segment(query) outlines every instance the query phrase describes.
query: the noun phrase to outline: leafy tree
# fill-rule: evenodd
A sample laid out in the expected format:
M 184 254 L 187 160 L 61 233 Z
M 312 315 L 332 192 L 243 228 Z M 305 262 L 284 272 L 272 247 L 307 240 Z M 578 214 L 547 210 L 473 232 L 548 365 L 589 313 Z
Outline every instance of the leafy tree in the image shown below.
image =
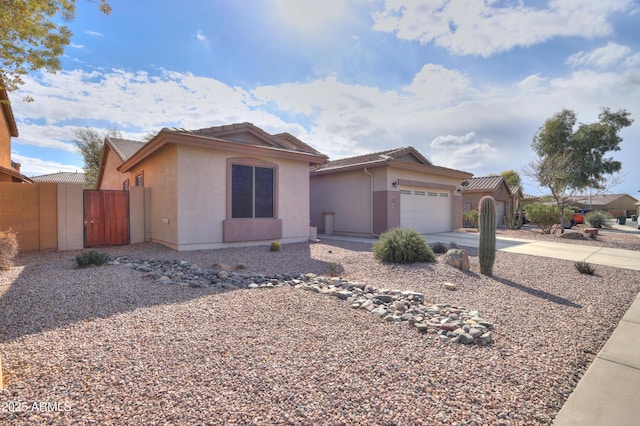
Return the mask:
M 68 27 L 60 22 L 67 23 L 74 20 L 76 12 L 75 0 L 0 0 L 0 52 L 0 81 L 8 91 L 16 90 L 23 82 L 21 77 L 34 70 L 43 69 L 50 73 L 54 73 L 61 68 L 59 57 L 63 54 L 65 47 L 69 45 L 72 34 Z M 106 0 L 87 0 L 97 4 L 100 11 L 107 15 L 111 12 L 111 7 Z
M 524 207 L 528 220 L 540 227 L 543 234 L 550 234 L 552 231 L 555 225 L 557 225 L 561 216 L 560 210 L 557 205 L 551 205 L 540 203 L 533 203 Z M 562 219 L 569 221 L 572 213 L 568 210 L 562 214 Z
M 624 128 L 631 125 L 633 121 L 628 111 L 624 110 L 613 112 L 605 107 L 599 115 L 599 122 L 578 125 L 574 131 L 577 121 L 576 114 L 570 110 L 564 110 L 547 120 L 533 138 L 532 147 L 538 158 L 531 161 L 525 170 L 526 174 L 536 179 L 541 186 L 549 189 L 560 211 L 561 229 L 564 233 L 564 211 L 570 196 L 587 188 L 599 191 L 605 190 L 608 182 L 606 177 L 620 171 L 622 164 L 610 157 L 604 157 L 608 152 L 620 150 L 619 144 L 622 140 L 618 133 Z
M 507 170 L 500 173 L 500 174 L 504 179 L 508 186 L 522 186 L 522 180 L 520 175 L 517 171 L 511 170 Z
M 96 185 L 101 158 L 103 144 L 105 137 L 121 137 L 120 132 L 116 129 L 109 130 L 103 137 L 96 130 L 89 128 L 78 128 L 73 130 L 74 136 L 73 140 L 80 152 L 83 158 L 86 177 L 87 182 L 92 185 Z

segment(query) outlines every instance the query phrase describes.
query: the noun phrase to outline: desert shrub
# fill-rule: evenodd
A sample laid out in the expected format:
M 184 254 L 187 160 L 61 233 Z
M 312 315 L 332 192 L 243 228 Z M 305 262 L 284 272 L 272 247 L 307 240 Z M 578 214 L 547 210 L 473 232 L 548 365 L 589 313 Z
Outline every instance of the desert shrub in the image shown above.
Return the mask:
M 378 259 L 386 262 L 401 263 L 430 262 L 436 262 L 436 257 L 431 247 L 427 243 L 423 236 L 413 229 L 394 228 L 381 234 L 380 239 L 374 244 L 373 249 L 374 256 Z
M 339 276 L 342 269 L 339 264 L 335 263 L 330 263 L 328 266 L 328 272 L 331 277 Z
M 456 249 L 458 248 L 458 244 L 454 241 L 450 241 L 449 246 L 450 249 Z
M 607 225 L 607 220 L 611 217 L 606 212 L 600 211 L 595 211 L 585 214 L 585 222 L 590 226 L 596 228 L 602 228 L 602 226 Z
M 270 246 L 270 251 L 276 251 L 274 252 L 280 251 L 281 247 L 281 243 L 277 241 L 273 241 Z
M 595 271 L 592 265 L 586 262 L 582 261 L 579 261 L 574 263 L 575 268 L 582 274 L 593 275 Z
M 111 258 L 108 254 L 103 252 L 99 252 L 95 250 L 91 250 L 80 254 L 75 257 L 76 265 L 80 268 L 84 268 L 92 265 L 97 266 L 101 266 L 105 264 Z
M 445 253 L 447 252 L 447 248 L 446 245 L 440 242 L 436 242 L 431 244 L 432 250 L 436 253 L 440 254 Z
M 556 205 L 549 205 L 541 203 L 535 203 L 524 206 L 524 208 L 528 220 L 533 223 L 539 226 L 544 234 L 550 234 L 555 225 L 559 224 L 561 216 L 559 207 Z M 569 223 L 571 219 L 572 213 L 570 209 L 566 207 L 565 212 L 565 223 Z
M 18 244 L 16 234 L 13 230 L 9 229 L 8 231 L 0 231 L 0 270 L 9 268 L 12 266 L 12 262 L 18 252 Z
M 477 228 L 478 226 L 478 210 L 472 210 L 464 213 L 463 218 L 463 220 L 465 224 L 469 224 L 473 227 Z

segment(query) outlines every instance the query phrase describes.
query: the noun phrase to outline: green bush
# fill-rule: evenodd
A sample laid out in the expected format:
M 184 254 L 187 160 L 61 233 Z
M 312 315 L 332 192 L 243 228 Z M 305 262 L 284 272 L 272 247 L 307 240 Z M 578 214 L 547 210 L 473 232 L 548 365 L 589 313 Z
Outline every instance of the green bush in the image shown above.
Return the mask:
M 533 223 L 539 226 L 544 234 L 550 234 L 554 226 L 560 223 L 561 216 L 559 207 L 556 205 L 549 205 L 541 203 L 535 203 L 524 206 L 524 208 L 528 220 Z M 567 207 L 565 210 L 565 223 L 569 223 L 573 212 Z
M 374 244 L 373 249 L 374 256 L 381 261 L 396 263 L 435 262 L 436 257 L 431 247 L 427 243 L 423 236 L 413 229 L 395 228 L 381 234 L 380 239 Z
M 80 268 L 84 268 L 93 265 L 97 266 L 101 266 L 105 264 L 111 258 L 108 254 L 103 252 L 99 252 L 95 250 L 89 250 L 91 251 L 81 253 L 81 254 L 76 256 L 75 259 L 76 265 Z
M 341 266 L 339 264 L 335 263 L 330 263 L 328 266 L 328 275 L 332 277 L 339 276 L 342 270 Z
M 590 226 L 596 228 L 601 228 L 607 224 L 607 221 L 610 217 L 608 213 L 601 211 L 594 211 L 586 214 L 585 217 L 585 222 Z
M 582 274 L 593 275 L 595 271 L 593 267 L 588 263 L 583 261 L 579 261 L 574 263 L 574 265 L 577 270 Z
M 281 243 L 277 241 L 273 241 L 270 246 L 270 251 L 280 251 L 281 247 Z
M 464 212 L 463 219 L 465 223 L 471 224 L 471 226 L 477 228 L 478 226 L 478 210 L 475 210 L 475 209 L 468 212 Z
M 436 253 L 440 254 L 445 253 L 447 252 L 447 248 L 446 245 L 440 242 L 436 242 L 431 244 L 432 250 Z
M 13 263 L 12 262 L 18 252 L 18 244 L 16 234 L 13 230 L 9 229 L 8 231 L 0 231 L 0 270 L 7 269 L 11 267 Z

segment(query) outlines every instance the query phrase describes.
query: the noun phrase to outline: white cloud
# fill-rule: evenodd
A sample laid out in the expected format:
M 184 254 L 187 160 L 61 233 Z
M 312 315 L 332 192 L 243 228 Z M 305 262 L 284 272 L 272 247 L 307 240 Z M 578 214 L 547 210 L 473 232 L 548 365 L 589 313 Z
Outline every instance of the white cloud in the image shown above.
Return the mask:
M 26 176 L 30 177 L 35 176 L 60 172 L 83 172 L 82 168 L 75 165 L 68 165 L 52 161 L 43 160 L 38 158 L 23 156 L 19 154 L 12 153 L 12 159 L 21 164 L 21 173 Z
M 614 13 L 629 10 L 633 5 L 633 0 L 614 0 L 605 2 L 586 0 L 551 0 L 544 7 L 538 8 L 526 6 L 521 2 L 506 6 L 502 2 L 490 1 L 464 0 L 453 2 L 446 0 L 386 0 L 384 10 L 373 14 L 375 30 L 394 33 L 400 39 L 420 41 L 423 45 L 431 42 L 454 53 L 464 55 L 480 55 L 485 57 L 520 46 L 528 46 L 546 41 L 554 37 L 584 37 L 589 38 L 606 36 L 612 33 L 612 27 L 608 19 Z
M 426 64 L 422 68 L 414 77 L 411 85 L 404 89 L 422 98 L 425 102 L 434 106 L 446 104 L 464 97 L 469 97 L 472 90 L 469 79 L 460 72 L 453 70 L 449 70 L 440 65 Z
M 311 35 L 324 33 L 329 25 L 345 16 L 347 12 L 346 4 L 345 0 L 302 1 L 296 0 L 275 0 L 275 8 L 288 25 L 292 25 L 298 28 L 301 33 Z
M 631 48 L 610 41 L 606 46 L 601 47 L 588 52 L 581 51 L 572 55 L 567 58 L 566 63 L 573 66 L 594 66 L 598 68 L 606 68 L 614 65 L 622 61 L 629 56 L 631 52 Z
M 93 36 L 102 37 L 103 35 L 102 33 L 94 31 L 88 30 L 87 30 L 83 32 L 85 32 L 85 34 Z
M 76 150 L 71 141 L 73 128 L 89 126 L 103 131 L 117 126 L 125 137 L 140 138 L 149 131 L 174 126 L 192 129 L 248 121 L 270 132 L 290 132 L 332 158 L 337 158 L 409 145 L 415 147 L 437 165 L 461 169 L 480 175 L 511 169 L 520 170 L 531 158 L 530 144 L 534 134 L 547 118 L 564 108 L 574 109 L 582 123 L 596 120 L 601 107 L 608 106 L 614 110 L 625 108 L 636 115 L 640 110 L 640 70 L 633 68 L 614 71 L 580 70 L 564 77 L 550 78 L 540 73 L 527 76 L 518 83 L 486 88 L 477 86 L 472 79 L 460 73 L 438 66 L 428 65 L 416 74 L 411 85 L 395 90 L 383 90 L 374 86 L 346 84 L 333 75 L 321 79 L 246 89 L 230 86 L 216 79 L 169 71 L 161 71 L 155 74 L 114 70 L 88 72 L 77 70 L 28 78 L 21 94 L 35 97 L 34 103 L 13 102 L 13 107 L 21 137 L 14 139 L 14 147 L 24 144 L 55 148 L 68 152 Z M 631 142 L 624 149 L 623 167 L 640 152 Z M 623 133 L 625 141 L 640 140 L 640 131 L 636 125 Z M 444 86 L 439 93 L 437 81 Z
M 208 49 L 210 46 L 210 42 L 206 35 L 204 34 L 202 30 L 198 30 L 196 34 L 196 37 L 199 42 L 206 48 Z

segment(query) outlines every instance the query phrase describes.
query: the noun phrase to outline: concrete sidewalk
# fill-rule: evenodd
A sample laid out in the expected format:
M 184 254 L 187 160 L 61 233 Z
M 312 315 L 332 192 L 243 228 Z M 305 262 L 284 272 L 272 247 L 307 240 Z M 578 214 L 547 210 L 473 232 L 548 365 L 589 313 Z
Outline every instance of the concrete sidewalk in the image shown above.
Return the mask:
M 586 372 L 558 414 L 553 424 L 557 426 L 583 425 L 590 426 L 606 426 L 610 425 L 623 426 L 634 426 L 640 424 L 640 295 L 638 295 L 625 315 Z
M 593 246 L 580 245 L 501 237 L 496 238 L 496 248 L 501 251 L 560 259 L 572 261 L 584 261 L 589 263 L 635 270 L 640 270 L 640 251 L 636 251 Z M 446 244 L 453 242 L 461 246 L 478 248 L 479 233 L 452 232 L 430 234 L 424 235 L 429 243 L 440 242 Z
M 604 346 L 590 366 L 554 420 L 554 426 L 634 426 L 640 424 L 640 293 L 634 301 Z M 640 252 L 636 251 L 531 240 L 498 237 L 496 243 L 497 249 L 501 251 L 562 259 L 572 261 L 584 261 L 595 264 L 636 270 L 640 270 Z M 478 248 L 478 233 L 448 232 L 424 235 L 429 243 L 440 242 L 447 244 L 454 242 L 460 246 L 473 247 Z M 321 235 L 320 239 L 333 239 L 373 243 L 377 239 L 330 236 Z

